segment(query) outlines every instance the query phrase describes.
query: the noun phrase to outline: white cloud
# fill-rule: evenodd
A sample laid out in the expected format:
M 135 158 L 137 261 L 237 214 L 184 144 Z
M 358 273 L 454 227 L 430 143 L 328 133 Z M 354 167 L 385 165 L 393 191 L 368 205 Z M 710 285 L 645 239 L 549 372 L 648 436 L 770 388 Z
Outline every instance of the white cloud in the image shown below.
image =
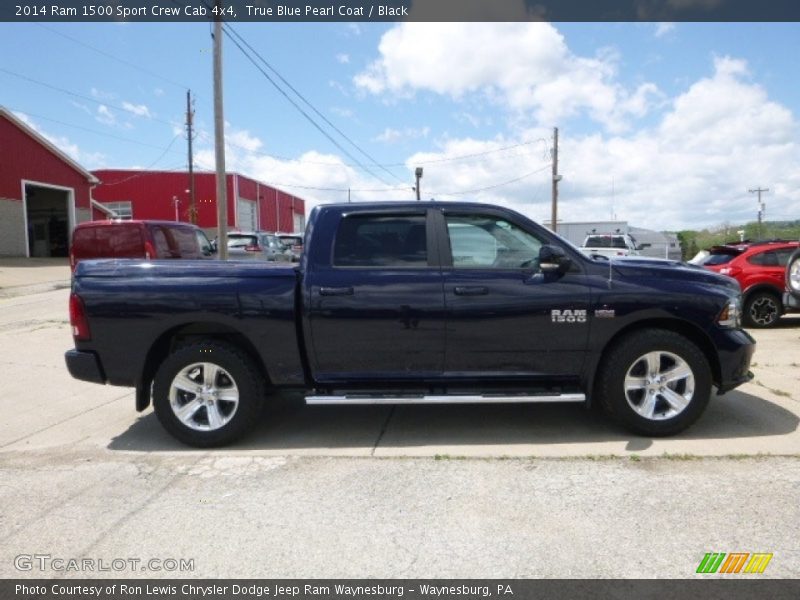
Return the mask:
M 430 132 L 430 128 L 426 126 L 427 127 L 415 128 L 405 128 L 401 130 L 386 127 L 383 132 L 374 138 L 374 141 L 389 143 L 394 143 L 406 139 L 427 138 Z
M 98 89 L 99 88 L 92 87 L 90 91 L 92 97 L 99 100 L 108 101 L 116 99 L 116 94 Z
M 340 64 L 348 64 L 350 61 L 350 57 L 348 54 L 344 53 L 338 53 L 335 58 Z
M 606 49 L 593 57 L 578 56 L 569 50 L 562 35 L 549 23 L 401 23 L 382 35 L 378 50 L 381 56 L 353 78 L 355 85 L 364 92 L 394 98 L 408 97 L 419 91 L 426 91 L 460 100 L 469 94 L 479 94 L 516 112 L 533 112 L 539 124 L 552 124 L 583 112 L 612 131 L 623 131 L 630 126 L 630 119 L 647 113 L 652 102 L 661 98 L 655 84 L 645 83 L 631 91 L 616 82 L 617 54 Z
M 373 171 L 380 173 L 390 184 L 385 184 L 368 175 L 362 170 L 348 165 L 340 156 L 311 150 L 302 154 L 295 160 L 286 160 L 274 158 L 261 151 L 263 141 L 244 130 L 240 130 L 228 124 L 226 129 L 228 141 L 226 148 L 226 166 L 229 171 L 236 171 L 283 190 L 305 200 L 307 211 L 317 204 L 348 201 L 348 187 L 352 201 L 379 200 L 413 200 L 413 174 L 397 170 L 399 178 L 408 180 L 408 185 L 391 178 L 375 167 Z M 208 145 L 199 149 L 195 155 L 197 166 L 202 169 L 214 170 L 214 151 L 209 138 L 202 140 Z M 243 149 L 242 139 L 249 140 L 250 150 Z
M 125 101 L 122 104 L 122 106 L 125 110 L 134 115 L 141 117 L 151 118 L 152 114 L 147 106 L 143 104 L 135 104 Z
M 607 220 L 612 213 L 634 225 L 656 229 L 694 228 L 721 223 L 754 220 L 756 212 L 755 200 L 746 190 L 759 185 L 771 188 L 766 200 L 768 217 L 783 218 L 800 214 L 800 148 L 796 116 L 768 96 L 767 91 L 751 79 L 746 61 L 724 56 L 714 58 L 708 75 L 686 86 L 680 94 L 663 101 L 660 114 L 648 127 L 632 131 L 604 131 L 576 136 L 567 126 L 560 130 L 560 216 L 564 221 Z M 295 161 L 279 160 L 258 154 L 264 146 L 259 138 L 244 130 L 229 130 L 229 139 L 246 148 L 228 147 L 228 167 L 276 185 L 308 200 L 310 206 L 322 202 L 345 201 L 350 187 L 353 200 L 412 199 L 413 168 L 423 165 L 422 198 L 475 200 L 511 206 L 541 222 L 549 219 L 551 179 L 548 151 L 553 129 L 539 126 L 518 129 L 514 134 L 484 138 L 443 139 L 435 151 L 414 153 L 405 160 L 406 168 L 395 171 L 408 185 L 377 172 L 392 184 L 387 187 L 332 153 L 306 152 Z M 641 110 L 635 91 L 619 101 L 629 102 L 624 111 L 632 115 Z M 197 153 L 205 168 L 213 168 L 213 151 L 209 148 Z M 387 130 L 382 133 L 388 139 L 397 137 L 402 130 Z M 327 189 L 303 189 L 294 185 Z M 393 188 L 389 191 L 360 191 Z
M 95 118 L 99 122 L 106 125 L 112 126 L 117 124 L 117 120 L 115 115 L 106 105 L 102 104 L 97 107 L 97 112 Z
M 660 38 L 664 37 L 675 30 L 676 26 L 675 22 L 661 22 L 656 24 L 656 28 L 654 34 L 656 38 Z
M 330 110 L 332 113 L 344 118 L 351 118 L 355 115 L 352 109 L 339 107 L 332 107 Z

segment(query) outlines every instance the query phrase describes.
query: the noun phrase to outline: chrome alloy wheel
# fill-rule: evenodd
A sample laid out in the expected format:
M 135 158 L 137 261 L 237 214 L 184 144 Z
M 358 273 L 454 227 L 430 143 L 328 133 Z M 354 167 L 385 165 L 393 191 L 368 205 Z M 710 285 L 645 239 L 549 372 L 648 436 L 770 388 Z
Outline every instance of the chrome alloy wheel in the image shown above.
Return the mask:
M 695 389 L 695 378 L 691 367 L 678 355 L 664 351 L 652 351 L 636 359 L 626 373 L 624 384 L 625 396 L 630 407 L 643 418 L 656 421 L 670 419 L 683 412 L 692 400 Z
M 213 363 L 204 362 L 190 364 L 177 373 L 170 385 L 169 398 L 170 406 L 174 414 L 185 426 L 198 431 L 214 431 L 223 427 L 235 416 L 239 403 L 239 390 L 232 376 L 224 369 Z

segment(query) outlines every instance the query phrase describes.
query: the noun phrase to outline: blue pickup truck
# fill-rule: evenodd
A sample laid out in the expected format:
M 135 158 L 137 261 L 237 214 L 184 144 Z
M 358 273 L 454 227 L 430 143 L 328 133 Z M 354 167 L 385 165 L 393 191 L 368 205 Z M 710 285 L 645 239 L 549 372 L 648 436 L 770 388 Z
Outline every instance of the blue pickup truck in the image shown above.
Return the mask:
M 680 263 L 642 259 L 606 260 L 589 258 L 556 235 L 514 211 L 490 205 L 447 202 L 322 205 L 309 215 L 304 252 L 298 266 L 212 261 L 82 261 L 74 275 L 69 307 L 75 345 L 65 356 L 71 375 L 90 382 L 136 387 L 136 410 L 145 410 L 152 401 L 158 419 L 179 441 L 201 447 L 225 444 L 241 436 L 259 417 L 261 407 L 277 389 L 302 388 L 308 404 L 379 404 L 557 402 L 597 403 L 633 432 L 651 437 L 675 434 L 699 419 L 715 386 L 721 394 L 749 380 L 754 341 L 740 326 L 740 294 L 735 280 Z

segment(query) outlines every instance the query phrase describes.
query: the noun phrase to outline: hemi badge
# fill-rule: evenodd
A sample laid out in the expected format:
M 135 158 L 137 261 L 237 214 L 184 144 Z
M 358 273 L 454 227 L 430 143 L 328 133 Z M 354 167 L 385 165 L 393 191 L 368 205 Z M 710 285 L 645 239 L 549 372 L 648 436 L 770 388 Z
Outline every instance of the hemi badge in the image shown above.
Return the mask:
M 593 312 L 596 318 L 615 318 L 615 310 L 611 309 L 597 309 Z

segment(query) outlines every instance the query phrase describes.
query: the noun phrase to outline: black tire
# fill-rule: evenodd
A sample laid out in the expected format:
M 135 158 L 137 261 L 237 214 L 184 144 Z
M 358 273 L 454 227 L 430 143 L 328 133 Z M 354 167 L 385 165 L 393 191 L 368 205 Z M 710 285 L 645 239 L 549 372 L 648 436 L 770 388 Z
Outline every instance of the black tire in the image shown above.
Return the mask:
M 744 325 L 753 328 L 769 328 L 775 326 L 783 313 L 783 306 L 779 295 L 768 291 L 757 291 L 748 295 L 744 304 L 743 317 Z
M 243 436 L 258 420 L 265 397 L 265 383 L 254 363 L 249 356 L 234 345 L 214 340 L 199 342 L 180 347 L 167 357 L 156 373 L 153 388 L 153 403 L 155 412 L 163 427 L 177 439 L 187 445 L 204 448 L 225 445 Z M 181 408 L 189 408 L 192 414 L 181 420 L 175 412 Z M 198 393 L 207 375 L 213 378 L 214 383 L 203 390 L 202 395 Z M 177 385 L 173 388 L 173 382 L 178 382 L 185 388 L 190 383 L 198 387 L 189 392 Z M 238 395 L 238 403 L 229 399 Z M 208 412 L 212 409 L 216 422 L 212 422 L 212 414 Z M 208 370 L 202 365 L 211 365 Z M 204 406 L 208 401 L 211 408 Z M 184 378 L 176 379 L 182 373 Z
M 603 407 L 612 417 L 634 433 L 650 437 L 672 436 L 692 425 L 702 414 L 711 398 L 712 376 L 708 361 L 702 351 L 687 338 L 674 332 L 658 329 L 646 329 L 627 334 L 611 347 L 601 365 L 597 376 L 596 393 Z M 646 356 L 653 356 L 660 377 L 670 379 L 688 368 L 691 376 L 671 382 L 658 382 L 658 378 L 651 377 L 652 370 Z M 642 381 L 642 388 L 635 387 L 626 392 L 626 379 L 630 376 L 629 382 Z M 672 403 L 678 400 L 686 405 L 679 410 Z M 650 417 L 643 416 L 651 405 L 653 410 Z

